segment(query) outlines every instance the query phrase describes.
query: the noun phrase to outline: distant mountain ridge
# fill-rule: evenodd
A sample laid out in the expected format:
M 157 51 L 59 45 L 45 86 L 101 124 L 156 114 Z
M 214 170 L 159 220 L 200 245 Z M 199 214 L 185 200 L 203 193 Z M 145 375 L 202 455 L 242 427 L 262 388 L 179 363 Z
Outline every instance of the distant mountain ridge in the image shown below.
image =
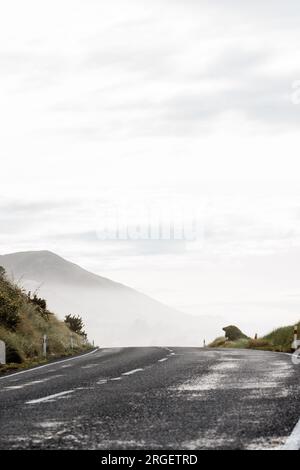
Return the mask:
M 0 256 L 0 264 L 5 267 L 9 275 L 18 277 L 23 276 L 28 279 L 38 280 L 43 282 L 63 280 L 65 282 L 69 282 L 83 284 L 89 284 L 93 283 L 97 284 L 101 283 L 108 286 L 113 287 L 121 286 L 122 285 L 110 280 L 92 273 L 71 262 L 65 260 L 61 257 L 50 251 L 29 251 L 9 254 Z
M 190 316 L 169 307 L 133 289 L 92 273 L 72 263 L 49 251 L 33 251 L 14 253 L 0 256 L 0 264 L 6 269 L 8 276 L 29 290 L 33 291 L 38 290 L 39 294 L 47 299 L 49 307 L 61 316 L 71 313 L 82 315 L 90 339 L 94 339 L 100 346 L 109 346 L 182 345 L 200 345 L 202 336 L 201 331 L 203 324 L 200 318 Z M 216 325 L 211 326 L 215 332 Z

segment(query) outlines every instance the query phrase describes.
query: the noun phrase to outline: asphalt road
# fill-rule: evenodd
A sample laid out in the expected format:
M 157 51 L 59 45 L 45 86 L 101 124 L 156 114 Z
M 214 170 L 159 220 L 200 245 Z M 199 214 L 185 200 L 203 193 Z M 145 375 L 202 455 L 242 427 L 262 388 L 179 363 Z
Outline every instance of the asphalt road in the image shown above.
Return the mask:
M 267 449 L 280 448 L 286 444 L 294 448 L 300 442 L 297 429 L 290 438 L 300 416 L 300 365 L 293 365 L 290 356 L 276 353 L 235 350 L 217 350 L 190 348 L 126 348 L 99 350 L 90 355 L 36 369 L 22 373 L 0 378 L 0 449 L 167 449 L 183 450 L 206 449 Z

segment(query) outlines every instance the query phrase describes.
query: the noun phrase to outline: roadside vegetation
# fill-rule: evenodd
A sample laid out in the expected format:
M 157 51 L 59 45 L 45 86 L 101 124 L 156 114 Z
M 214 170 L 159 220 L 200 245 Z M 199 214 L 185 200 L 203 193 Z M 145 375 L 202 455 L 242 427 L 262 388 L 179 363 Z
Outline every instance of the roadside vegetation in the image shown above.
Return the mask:
M 217 338 L 208 346 L 214 348 L 229 348 L 250 349 L 271 351 L 280 352 L 292 352 L 291 346 L 293 341 L 294 329 L 294 325 L 277 328 L 270 333 L 260 338 L 249 338 L 243 334 L 233 339 L 227 335 L 222 337 Z M 230 328 L 237 328 L 235 327 L 225 327 L 224 331 Z M 300 321 L 298 324 L 298 331 L 300 331 Z
M 83 324 L 82 319 L 78 316 L 68 315 L 64 321 L 60 321 L 53 313 L 48 310 L 46 300 L 38 297 L 36 294 L 27 293 L 22 289 L 8 280 L 4 269 L 0 266 L 0 339 L 6 343 L 6 365 L 0 365 L 0 373 L 13 369 L 24 368 L 56 358 L 83 352 L 91 347 L 87 342 L 86 335 L 83 329 Z M 47 334 L 47 360 L 43 355 L 43 336 Z

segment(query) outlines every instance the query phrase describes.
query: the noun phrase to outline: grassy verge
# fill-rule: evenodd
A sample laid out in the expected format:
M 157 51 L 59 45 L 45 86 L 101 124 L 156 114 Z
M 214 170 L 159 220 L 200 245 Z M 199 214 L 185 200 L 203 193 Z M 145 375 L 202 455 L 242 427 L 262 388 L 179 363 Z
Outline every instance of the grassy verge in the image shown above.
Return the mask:
M 70 330 L 69 326 L 65 322 L 61 321 L 51 312 L 47 308 L 46 301 L 43 299 L 33 298 L 20 288 L 9 281 L 6 277 L 4 271 L 0 269 L 0 340 L 5 341 L 7 365 L 0 365 L 0 374 L 15 370 L 20 370 L 47 362 L 43 355 L 43 336 L 47 334 L 47 360 L 50 361 L 57 358 L 65 357 L 81 353 L 92 348 L 85 340 L 84 334 L 78 334 Z
M 226 341 L 224 337 L 220 337 L 213 341 L 209 346 L 213 348 L 230 348 L 249 349 L 269 351 L 280 352 L 292 352 L 291 346 L 293 339 L 294 325 L 289 325 L 274 330 L 266 336 L 256 339 L 241 339 L 234 341 Z M 300 331 L 300 321 L 298 324 L 298 331 Z

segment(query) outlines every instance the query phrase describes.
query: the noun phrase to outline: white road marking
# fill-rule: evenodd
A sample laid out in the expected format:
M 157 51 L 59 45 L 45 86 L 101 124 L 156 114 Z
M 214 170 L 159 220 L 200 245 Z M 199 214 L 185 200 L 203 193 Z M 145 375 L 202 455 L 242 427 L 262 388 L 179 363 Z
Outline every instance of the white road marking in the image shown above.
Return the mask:
M 144 370 L 145 369 L 139 368 L 137 369 L 136 369 L 123 373 L 122 374 L 122 375 L 127 376 L 131 375 Z
M 101 364 L 96 363 L 98 364 L 91 364 L 83 366 L 80 367 L 83 369 L 88 369 L 96 367 L 100 365 Z
M 25 385 L 17 385 L 13 386 L 9 386 L 4 388 L 3 391 L 14 390 L 20 389 L 24 388 Z
M 168 360 L 167 356 L 166 358 L 161 358 L 163 359 L 158 360 L 158 362 L 164 362 Z
M 109 381 L 106 379 L 102 379 L 98 381 L 97 384 L 101 385 L 104 384 L 105 384 Z
M 118 378 L 112 378 L 109 380 L 114 381 L 119 381 L 123 378 L 119 377 L 116 377 Z
M 15 373 L 0 377 L 0 380 L 9 379 L 18 375 L 24 374 L 26 373 L 33 372 L 40 369 L 55 365 L 59 365 L 63 363 L 82 358 L 95 353 L 99 351 L 99 348 L 82 355 L 73 357 L 60 361 L 54 362 L 40 366 Z
M 63 377 L 63 375 L 59 374 L 61 375 L 56 375 L 51 377 L 43 378 L 45 379 L 36 380 L 22 384 L 17 385 L 9 386 L 4 387 L 3 391 L 15 390 L 24 388 L 29 386 L 47 382 L 56 378 Z
M 26 404 L 35 404 L 50 401 L 56 398 L 70 394 L 74 393 L 75 390 L 68 390 L 70 391 L 66 391 L 51 395 L 37 399 L 31 400 L 26 402 Z
M 299 420 L 294 429 L 292 433 L 289 437 L 286 442 L 280 449 L 281 450 L 299 450 L 300 448 L 300 420 Z

